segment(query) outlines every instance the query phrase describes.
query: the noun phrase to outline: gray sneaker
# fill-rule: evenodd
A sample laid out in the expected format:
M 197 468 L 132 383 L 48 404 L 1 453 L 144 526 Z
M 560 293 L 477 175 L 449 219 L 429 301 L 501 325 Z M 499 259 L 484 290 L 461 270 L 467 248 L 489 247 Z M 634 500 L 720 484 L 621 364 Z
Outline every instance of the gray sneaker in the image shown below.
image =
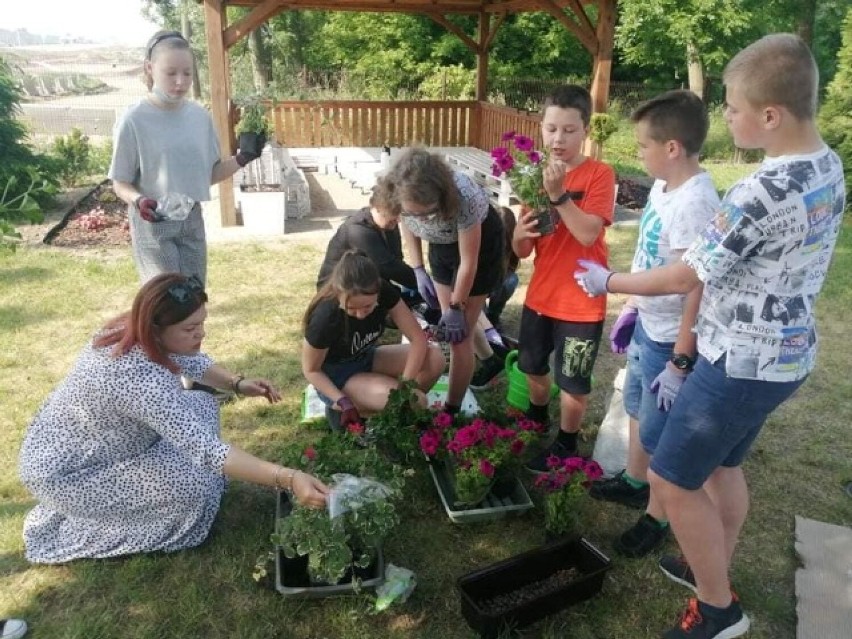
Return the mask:
M 694 575 L 686 560 L 683 556 L 668 555 L 664 555 L 660 560 L 658 564 L 663 573 L 671 580 L 684 586 L 697 593 L 697 588 Z

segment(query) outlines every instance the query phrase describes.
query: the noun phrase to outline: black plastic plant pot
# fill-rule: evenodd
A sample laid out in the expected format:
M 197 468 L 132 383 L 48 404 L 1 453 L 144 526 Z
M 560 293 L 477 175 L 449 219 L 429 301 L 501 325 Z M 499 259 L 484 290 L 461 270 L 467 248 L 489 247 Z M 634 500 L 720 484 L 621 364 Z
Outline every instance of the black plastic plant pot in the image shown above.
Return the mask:
M 542 236 L 552 235 L 556 229 L 556 221 L 550 208 L 542 208 L 536 212 L 537 225 L 536 230 Z
M 355 575 L 361 580 L 360 587 L 356 590 L 351 570 L 347 571 L 343 578 L 335 585 L 324 582 L 312 582 L 308 574 L 309 555 L 304 555 L 288 558 L 279 545 L 275 550 L 275 589 L 285 597 L 306 599 L 321 598 L 352 594 L 361 591 L 374 590 L 384 582 L 385 564 L 381 546 L 377 549 L 376 558 L 367 568 L 355 568 Z M 293 508 L 286 493 L 282 492 L 278 494 L 276 518 L 287 517 Z
M 507 629 L 522 628 L 572 605 L 588 599 L 600 592 L 605 574 L 610 567 L 610 560 L 584 538 L 574 538 L 539 547 L 470 573 L 459 578 L 455 584 L 460 594 L 462 614 L 470 626 L 485 639 L 495 638 Z
M 238 147 L 240 151 L 252 153 L 259 157 L 262 153 L 264 147 L 266 143 L 266 135 L 250 132 L 245 132 L 239 134 Z

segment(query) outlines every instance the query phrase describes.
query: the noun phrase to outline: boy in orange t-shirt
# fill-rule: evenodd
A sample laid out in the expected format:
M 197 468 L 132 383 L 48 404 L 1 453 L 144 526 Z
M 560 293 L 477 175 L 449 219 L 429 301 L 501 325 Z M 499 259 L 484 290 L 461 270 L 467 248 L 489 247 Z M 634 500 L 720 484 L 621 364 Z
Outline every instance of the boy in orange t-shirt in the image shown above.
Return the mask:
M 535 472 L 547 471 L 546 458 L 552 455 L 567 457 L 577 453 L 577 440 L 591 387 L 591 376 L 606 316 L 606 297 L 589 298 L 571 276 L 579 259 L 591 259 L 606 265 L 608 253 L 604 238 L 604 228 L 613 222 L 615 175 L 612 167 L 582 155 L 582 146 L 589 130 L 591 99 L 588 91 L 579 86 L 567 85 L 558 88 L 545 99 L 542 126 L 543 144 L 549 150 L 551 159 L 544 172 L 544 187 L 548 194 L 556 223 L 554 233 L 543 236 L 537 230 L 538 222 L 534 211 L 523 210 L 513 236 L 513 250 L 522 260 L 535 251 L 534 268 L 521 317 L 518 368 L 527 375 L 530 397 L 529 418 L 547 424 L 550 383 L 549 355 L 555 350 L 555 381 L 560 390 L 560 427 L 556 440 L 526 467 Z

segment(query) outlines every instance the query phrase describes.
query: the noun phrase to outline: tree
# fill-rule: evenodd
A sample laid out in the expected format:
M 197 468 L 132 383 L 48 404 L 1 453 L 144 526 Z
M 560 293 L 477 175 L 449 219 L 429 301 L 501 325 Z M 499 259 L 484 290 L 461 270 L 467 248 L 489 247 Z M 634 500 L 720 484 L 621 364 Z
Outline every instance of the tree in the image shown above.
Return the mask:
M 825 102 L 820 114 L 820 123 L 826 142 L 836 150 L 843 160 L 847 186 L 847 196 L 852 195 L 852 9 L 850 7 L 843 22 L 842 44 L 837 54 L 837 72 L 827 89 Z M 847 197 L 847 205 L 851 204 Z
M 36 222 L 42 219 L 42 207 L 49 204 L 57 190 L 58 184 L 55 177 L 58 167 L 49 158 L 36 154 L 26 142 L 27 131 L 16 117 L 21 99 L 20 90 L 10 68 L 4 59 L 0 57 L 0 146 L 3 150 L 3 161 L 0 165 L 0 249 L 14 248 L 14 238 L 20 237 L 13 225 L 25 222 Z

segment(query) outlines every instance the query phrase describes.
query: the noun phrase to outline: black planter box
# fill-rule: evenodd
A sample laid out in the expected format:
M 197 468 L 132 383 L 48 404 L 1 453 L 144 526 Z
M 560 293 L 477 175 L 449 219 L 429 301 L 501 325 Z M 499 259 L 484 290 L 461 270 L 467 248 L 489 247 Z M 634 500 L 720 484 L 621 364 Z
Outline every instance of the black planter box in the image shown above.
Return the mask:
M 298 598 L 321 598 L 357 593 L 352 580 L 352 574 L 348 570 L 344 577 L 338 584 L 316 583 L 310 581 L 307 573 L 308 555 L 298 556 L 289 559 L 279 545 L 275 547 L 275 589 L 285 597 Z M 378 547 L 375 561 L 368 568 L 355 568 L 356 575 L 361 581 L 359 591 L 374 590 L 384 582 L 385 565 L 382 549 Z M 292 509 L 292 505 L 286 493 L 282 492 L 277 495 L 276 519 L 288 516 Z
M 590 598 L 601 590 L 605 573 L 610 567 L 610 559 L 584 539 L 574 538 L 539 547 L 467 574 L 457 580 L 456 586 L 460 594 L 462 614 L 470 626 L 484 638 L 494 638 L 507 628 L 522 628 L 562 609 Z M 502 595 L 508 595 L 549 578 L 561 570 L 575 568 L 580 574 L 567 582 L 522 603 L 506 604 L 497 611 L 494 606 L 485 606 L 486 602 Z

